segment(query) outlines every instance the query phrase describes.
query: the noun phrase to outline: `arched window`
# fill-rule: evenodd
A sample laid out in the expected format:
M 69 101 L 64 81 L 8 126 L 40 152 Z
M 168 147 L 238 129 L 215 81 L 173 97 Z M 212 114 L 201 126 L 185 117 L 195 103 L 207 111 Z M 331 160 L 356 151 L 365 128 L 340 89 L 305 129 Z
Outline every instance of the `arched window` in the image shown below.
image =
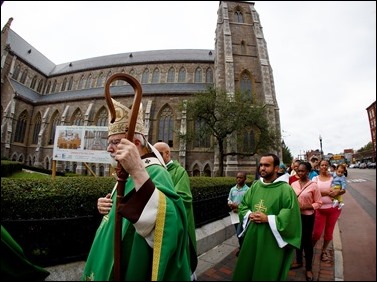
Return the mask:
M 44 84 L 42 79 L 41 79 L 38 84 L 37 91 L 39 93 L 41 93 L 43 88 L 43 84 Z
M 212 175 L 210 167 L 208 164 L 204 167 L 203 174 L 205 177 L 211 177 L 211 173 Z
M 92 82 L 92 74 L 89 74 L 85 85 L 85 89 L 87 89 L 91 88 Z
M 95 174 L 96 172 L 96 165 L 94 164 L 91 165 L 91 169 Z
M 192 172 L 194 177 L 199 177 L 200 175 L 200 169 L 198 165 L 196 163 L 193 168 L 193 172 Z
M 106 77 L 106 83 L 107 81 L 110 77 L 111 77 L 112 73 L 113 72 L 109 71 Z
M 186 72 L 183 66 L 182 68 L 181 66 L 181 70 L 180 68 L 179 73 L 178 82 L 185 82 L 186 78 Z
M 96 126 L 108 126 L 108 113 L 107 109 L 103 107 L 99 112 L 95 122 Z
M 159 83 L 160 79 L 160 73 L 158 68 L 155 68 L 153 72 L 152 79 L 152 83 Z
M 19 64 L 17 65 L 16 66 L 14 70 L 12 77 L 13 79 L 17 80 L 20 72 L 20 66 Z
M 33 130 L 32 144 L 37 144 L 38 142 L 38 137 L 41 127 L 41 121 L 42 123 L 41 115 L 42 114 L 38 113 L 35 119 L 34 132 Z
M 247 129 L 243 131 L 243 137 L 241 150 L 244 152 L 248 152 L 252 153 L 255 152 L 255 145 L 256 147 L 255 140 L 255 133 L 253 129 Z
M 25 84 L 28 72 L 28 71 L 29 70 L 25 69 L 22 74 L 20 82 L 23 84 Z
M 242 12 L 238 10 L 235 12 L 235 21 L 238 23 L 242 23 L 244 22 Z
M 207 68 L 206 73 L 206 82 L 208 83 L 212 83 L 213 81 L 213 72 L 211 68 Z
M 61 90 L 61 92 L 65 91 L 67 83 L 67 78 L 64 78 L 61 88 L 60 92 Z
M 25 134 L 27 125 L 27 114 L 26 110 L 20 114 L 18 118 L 17 123 L 14 140 L 14 142 L 18 142 L 23 143 L 24 141 Z
M 146 68 L 143 73 L 142 76 L 142 84 L 147 84 L 149 79 L 149 70 Z
M 209 148 L 210 146 L 210 136 L 209 132 L 210 132 L 207 128 L 206 124 L 201 120 L 200 119 L 195 121 L 194 130 L 195 132 L 194 147 L 199 148 Z
M 126 85 L 126 82 L 122 80 L 120 80 L 120 79 L 116 81 L 116 85 L 120 86 L 125 85 Z M 122 69 L 121 73 L 125 73 L 125 71 L 126 70 Z
M 46 89 L 46 94 L 49 94 L 50 93 L 51 85 L 51 81 L 49 81 Z
M 100 165 L 99 168 L 99 176 L 104 176 L 105 173 L 104 172 L 105 170 L 103 165 Z
M 168 74 L 167 81 L 169 83 L 174 83 L 175 81 L 175 71 L 174 67 L 172 67 L 168 70 Z
M 103 87 L 104 83 L 103 85 L 104 80 L 104 76 L 102 72 L 101 72 L 98 77 L 97 79 L 96 86 L 97 87 Z
M 202 70 L 199 66 L 195 71 L 195 82 L 199 82 L 198 83 L 202 82 Z
M 69 81 L 67 90 L 69 91 L 72 90 L 73 84 L 73 77 L 71 76 Z
M 159 120 L 159 126 L 158 141 L 167 143 L 170 147 L 173 147 L 173 133 L 174 127 L 173 116 L 173 112 L 171 108 L 167 106 L 161 111 L 161 114 Z
M 252 85 L 251 81 L 249 77 L 246 73 L 243 73 L 241 79 L 241 93 L 245 95 L 249 98 L 252 99 Z
M 35 75 L 32 80 L 30 87 L 30 88 L 34 90 L 36 85 L 37 80 L 37 76 Z
M 84 124 L 84 120 L 80 109 L 77 109 L 74 113 L 72 117 L 71 124 L 72 125 L 80 126 Z
M 52 89 L 52 93 L 55 93 L 57 84 L 57 82 L 55 79 L 53 85 Z
M 57 110 L 52 116 L 51 121 L 50 131 L 49 133 L 50 139 L 49 137 L 48 145 L 53 145 L 54 142 L 56 129 L 57 125 L 59 125 L 59 114 Z
M 83 89 L 84 81 L 84 75 L 82 75 L 79 81 L 78 85 L 77 90 L 79 90 Z

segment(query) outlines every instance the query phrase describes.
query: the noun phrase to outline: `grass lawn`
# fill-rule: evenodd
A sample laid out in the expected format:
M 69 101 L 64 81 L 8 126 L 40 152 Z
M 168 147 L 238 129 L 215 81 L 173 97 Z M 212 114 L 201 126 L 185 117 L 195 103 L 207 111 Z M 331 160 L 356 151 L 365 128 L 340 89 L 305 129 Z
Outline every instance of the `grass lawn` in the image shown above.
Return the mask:
M 24 171 L 13 173 L 10 177 L 10 178 L 21 179 L 34 179 L 47 178 L 51 178 L 52 176 L 50 175 L 37 172 L 33 172 L 26 170 L 22 170 Z

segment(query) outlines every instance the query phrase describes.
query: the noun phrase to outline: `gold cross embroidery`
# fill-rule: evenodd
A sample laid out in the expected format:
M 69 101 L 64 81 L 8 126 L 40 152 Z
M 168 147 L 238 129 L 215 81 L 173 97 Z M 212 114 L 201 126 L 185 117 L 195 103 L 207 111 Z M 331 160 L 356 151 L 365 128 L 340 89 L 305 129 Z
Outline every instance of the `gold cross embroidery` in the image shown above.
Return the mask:
M 264 212 L 264 213 L 267 211 L 267 207 L 262 203 L 265 201 L 261 199 L 259 203 L 255 205 L 256 212 L 257 211 Z

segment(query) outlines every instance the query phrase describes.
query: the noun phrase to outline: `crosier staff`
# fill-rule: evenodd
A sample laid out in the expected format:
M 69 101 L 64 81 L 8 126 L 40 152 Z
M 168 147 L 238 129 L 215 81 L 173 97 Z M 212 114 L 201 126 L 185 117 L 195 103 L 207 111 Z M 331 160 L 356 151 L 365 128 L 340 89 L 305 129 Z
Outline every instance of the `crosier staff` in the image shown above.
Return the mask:
M 125 137 L 129 141 L 133 142 L 138 113 L 142 96 L 142 89 L 140 83 L 133 77 L 124 73 L 115 73 L 106 81 L 105 90 L 105 97 L 111 116 L 110 122 L 114 123 L 116 116 L 115 108 L 110 95 L 110 84 L 117 80 L 122 80 L 128 82 L 133 88 L 135 92 L 134 100 L 132 105 L 131 114 L 129 121 L 128 128 L 126 128 Z M 118 212 L 120 201 L 124 196 L 125 184 L 129 175 L 124 169 L 118 161 L 116 170 L 117 176 L 117 188 L 115 223 L 114 259 L 114 281 L 121 281 L 124 276 L 124 269 L 121 269 L 121 251 L 122 229 L 122 216 Z

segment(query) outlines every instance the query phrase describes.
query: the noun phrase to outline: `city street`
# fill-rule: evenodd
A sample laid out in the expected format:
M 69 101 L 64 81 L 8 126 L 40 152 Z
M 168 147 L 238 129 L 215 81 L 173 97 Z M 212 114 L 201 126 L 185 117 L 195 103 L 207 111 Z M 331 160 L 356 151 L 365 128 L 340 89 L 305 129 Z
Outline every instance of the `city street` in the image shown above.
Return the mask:
M 345 205 L 338 221 L 341 237 L 343 264 L 344 281 L 376 281 L 376 169 L 361 169 L 355 168 L 353 169 L 348 169 L 347 186 L 347 192 L 344 196 Z

